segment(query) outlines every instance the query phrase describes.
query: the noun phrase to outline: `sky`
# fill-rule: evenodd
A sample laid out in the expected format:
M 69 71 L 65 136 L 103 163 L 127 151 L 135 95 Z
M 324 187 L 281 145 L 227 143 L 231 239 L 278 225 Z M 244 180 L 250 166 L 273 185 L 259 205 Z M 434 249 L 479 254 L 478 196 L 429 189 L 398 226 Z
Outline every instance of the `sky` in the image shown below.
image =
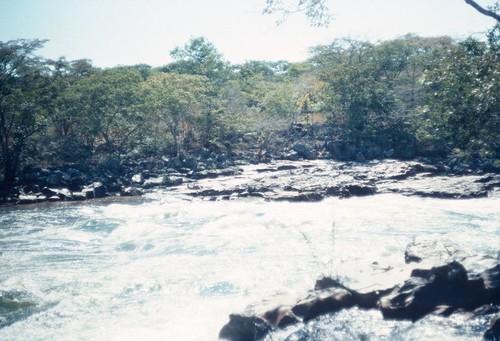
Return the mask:
M 448 35 L 460 39 L 486 31 L 494 25 L 494 20 L 478 13 L 462 0 L 327 0 L 334 19 L 327 28 L 313 28 L 302 14 L 296 14 L 290 17 L 281 25 L 275 25 L 280 15 L 262 15 L 266 0 L 0 0 L 0 41 L 4 42 L 16 39 L 45 39 L 49 40 L 38 53 L 44 57 L 54 59 L 64 57 L 69 60 L 91 59 L 94 65 L 100 67 L 141 64 L 160 66 L 171 62 L 170 52 L 177 46 L 184 46 L 190 39 L 203 36 L 214 45 L 227 61 L 235 64 L 256 60 L 301 62 L 309 58 L 309 47 L 330 43 L 337 38 L 348 37 L 375 42 L 390 39 L 410 33 L 426 36 Z M 483 6 L 493 5 L 496 0 L 477 0 Z

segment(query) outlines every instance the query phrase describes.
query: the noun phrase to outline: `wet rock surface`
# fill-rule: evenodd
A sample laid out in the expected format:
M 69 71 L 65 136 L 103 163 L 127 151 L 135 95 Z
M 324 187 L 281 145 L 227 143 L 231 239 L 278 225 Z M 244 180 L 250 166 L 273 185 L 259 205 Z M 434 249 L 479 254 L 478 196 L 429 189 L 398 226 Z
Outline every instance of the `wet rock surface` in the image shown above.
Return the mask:
M 316 283 L 315 288 L 302 297 L 292 297 L 282 294 L 270 300 L 250 306 L 242 313 L 231 315 L 227 324 L 221 328 L 219 338 L 229 340 L 253 340 L 262 338 L 271 331 L 299 323 L 303 323 L 320 316 L 355 307 L 362 309 L 374 309 L 379 311 L 385 319 L 416 321 L 430 314 L 445 318 L 453 314 L 465 314 L 490 316 L 491 322 L 489 328 L 483 333 L 486 340 L 496 340 L 499 334 L 498 309 L 500 302 L 500 260 L 480 255 L 470 256 L 460 252 L 443 254 L 443 249 L 454 249 L 445 242 L 433 244 L 416 242 L 408 245 L 407 253 L 420 249 L 426 252 L 418 254 L 422 257 L 418 262 L 412 260 L 406 265 L 410 275 L 400 283 L 390 284 L 374 289 L 373 283 L 364 283 L 364 287 L 373 289 L 366 290 L 354 287 L 350 288 L 331 278 L 321 278 Z M 375 276 L 367 278 L 379 285 L 377 269 L 373 269 Z M 384 275 L 391 278 L 391 271 Z M 435 247 L 435 254 L 429 251 Z
M 345 198 L 387 193 L 398 193 L 403 195 L 444 198 L 474 198 L 485 197 L 493 193 L 500 185 L 500 175 L 494 174 L 459 176 L 451 176 L 442 173 L 434 166 L 419 162 L 390 160 L 365 162 L 340 162 L 317 160 L 310 161 L 278 161 L 267 164 L 240 166 L 240 173 L 231 177 L 204 180 L 198 182 L 196 187 L 187 185 L 176 190 L 189 196 L 212 200 L 229 199 L 252 196 L 277 201 L 319 201 L 327 197 L 336 197 Z
M 395 193 L 411 196 L 463 199 L 484 197 L 498 194 L 500 186 L 500 174 L 492 173 L 483 174 L 453 175 L 449 174 L 444 167 L 419 161 L 408 161 L 388 160 L 361 162 L 342 162 L 327 160 L 303 160 L 295 161 L 283 160 L 260 164 L 239 164 L 235 162 L 220 163 L 220 168 L 210 168 L 206 161 L 191 158 L 177 159 L 158 162 L 143 162 L 132 164 L 122 164 L 120 174 L 86 165 L 68 165 L 61 169 L 52 170 L 44 169 L 28 169 L 19 178 L 14 186 L 0 188 L 0 204 L 26 204 L 47 201 L 61 201 L 82 200 L 107 197 L 140 195 L 146 191 L 158 188 L 173 188 L 177 192 L 187 196 L 210 200 L 234 199 L 244 197 L 259 197 L 267 200 L 286 201 L 319 201 L 327 197 L 345 198 L 387 193 Z

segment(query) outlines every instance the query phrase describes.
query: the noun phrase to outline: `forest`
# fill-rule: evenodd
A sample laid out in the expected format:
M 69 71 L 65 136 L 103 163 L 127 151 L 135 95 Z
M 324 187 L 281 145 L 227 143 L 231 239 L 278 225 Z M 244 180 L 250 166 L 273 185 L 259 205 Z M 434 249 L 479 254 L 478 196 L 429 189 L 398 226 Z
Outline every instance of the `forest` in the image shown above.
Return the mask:
M 47 41 L 41 40 L 19 40 L 0 42 L 0 180 L 5 187 L 13 184 L 18 173 L 27 167 L 55 167 L 70 163 L 107 164 L 126 160 L 171 158 L 177 156 L 229 155 L 235 157 L 244 154 L 247 147 L 258 150 L 259 160 L 287 130 L 297 124 L 322 126 L 326 135 L 324 149 L 332 151 L 315 157 L 351 160 L 366 160 L 390 157 L 408 159 L 416 157 L 454 158 L 475 168 L 500 171 L 500 25 L 496 24 L 489 32 L 458 41 L 449 37 L 421 37 L 409 34 L 396 39 L 374 43 L 347 38 L 311 48 L 310 58 L 302 63 L 251 61 L 238 65 L 230 64 L 210 41 L 203 37 L 194 38 L 170 52 L 173 62 L 158 68 L 147 65 L 119 66 L 103 69 L 92 65 L 90 60 L 45 59 L 37 54 Z M 336 147 L 345 151 L 335 153 Z

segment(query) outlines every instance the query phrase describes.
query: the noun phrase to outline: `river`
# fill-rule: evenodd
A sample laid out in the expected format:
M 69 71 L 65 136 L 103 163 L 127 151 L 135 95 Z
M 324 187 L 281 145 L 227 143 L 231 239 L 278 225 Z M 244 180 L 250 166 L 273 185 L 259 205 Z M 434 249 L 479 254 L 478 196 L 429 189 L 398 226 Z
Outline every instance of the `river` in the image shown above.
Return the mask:
M 313 287 L 316 279 L 322 275 L 338 275 L 346 284 L 362 280 L 363 270 L 375 261 L 382 266 L 398 267 L 404 264 L 404 251 L 408 243 L 417 238 L 448 240 L 468 252 L 498 256 L 500 235 L 500 198 L 452 200 L 411 197 L 391 194 L 345 199 L 330 198 L 314 203 L 268 202 L 258 198 L 223 201 L 189 200 L 158 189 L 142 198 L 28 206 L 0 210 L 0 340 L 216 340 L 219 330 L 227 321 L 230 313 L 243 311 L 247 305 L 272 297 L 278 293 L 303 294 Z M 480 339 L 488 322 L 487 318 L 468 318 L 460 313 L 447 319 L 430 316 L 415 323 L 383 321 L 380 312 L 351 309 L 270 334 L 267 340 L 463 340 Z

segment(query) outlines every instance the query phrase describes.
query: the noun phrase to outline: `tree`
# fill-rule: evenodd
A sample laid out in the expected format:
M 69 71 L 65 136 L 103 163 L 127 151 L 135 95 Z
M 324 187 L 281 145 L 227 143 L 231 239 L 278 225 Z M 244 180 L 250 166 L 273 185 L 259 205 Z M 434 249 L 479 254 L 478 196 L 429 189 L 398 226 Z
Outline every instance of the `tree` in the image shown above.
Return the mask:
M 223 60 L 223 56 L 217 50 L 214 45 L 203 37 L 198 37 L 192 39 L 182 47 L 177 47 L 169 53 L 175 61 L 161 69 L 166 72 L 174 72 L 182 74 L 187 74 L 203 76 L 207 78 L 213 86 L 220 87 L 227 79 L 229 75 L 228 63 Z
M 327 0 L 298 0 L 296 6 L 291 6 L 283 0 L 266 0 L 266 5 L 263 11 L 266 14 L 278 12 L 282 14 L 282 18 L 277 23 L 283 23 L 291 14 L 301 12 L 305 13 L 306 16 L 312 26 L 327 26 L 332 18 L 326 5 Z
M 68 89 L 63 101 L 68 107 L 77 109 L 75 131 L 84 148 L 91 152 L 116 153 L 124 152 L 144 125 L 144 120 L 140 110 L 142 99 L 140 91 L 143 78 L 138 70 L 133 67 L 117 67 L 106 70 L 96 70 L 87 76 L 79 79 L 72 88 Z
M 178 155 L 182 152 L 184 139 L 190 130 L 192 131 L 193 123 L 207 112 L 208 96 L 210 88 L 206 77 L 195 75 L 191 75 L 171 73 L 155 73 L 144 84 L 143 89 L 146 100 L 145 109 L 149 116 L 149 120 L 158 127 L 164 126 L 166 130 L 170 133 L 173 140 L 173 146 L 174 154 Z
M 35 134 L 42 130 L 45 125 L 47 79 L 44 73 L 46 64 L 44 60 L 34 55 L 35 51 L 43 47 L 45 40 L 15 40 L 4 43 L 0 41 L 0 141 L 3 175 L 5 183 L 12 183 L 15 179 L 20 163 L 22 154 Z
M 327 26 L 331 19 L 327 5 L 326 7 L 327 0 L 297 0 L 297 5 L 293 6 L 290 5 L 283 0 L 266 0 L 266 4 L 263 11 L 264 13 L 268 14 L 277 12 L 282 14 L 282 18 L 279 22 L 285 21 L 288 16 L 294 13 L 301 12 L 305 14 L 313 26 Z M 495 20 L 500 21 L 500 3 L 498 2 L 490 8 L 486 8 L 478 4 L 477 1 L 471 0 L 465 0 L 465 3 L 471 6 L 480 13 L 495 19 Z
M 500 84 L 498 80 L 500 76 L 500 25 L 497 25 L 489 34 L 486 42 L 471 38 L 459 43 L 452 49 L 448 49 L 446 55 L 435 63 L 433 67 L 426 72 L 424 83 L 427 95 L 425 112 L 431 119 L 429 135 L 443 139 L 450 149 L 454 150 L 466 158 L 498 159 L 500 150 L 500 100 L 498 95 L 500 91 Z

